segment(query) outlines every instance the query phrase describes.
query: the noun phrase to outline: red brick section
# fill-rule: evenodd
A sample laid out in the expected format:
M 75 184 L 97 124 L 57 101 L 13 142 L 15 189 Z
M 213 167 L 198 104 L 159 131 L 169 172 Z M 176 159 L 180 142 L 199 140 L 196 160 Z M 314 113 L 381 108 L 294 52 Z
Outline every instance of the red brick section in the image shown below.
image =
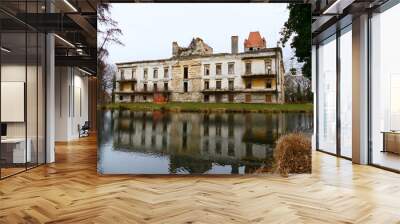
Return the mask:
M 266 42 L 264 37 L 263 39 L 258 31 L 254 31 L 256 32 L 250 32 L 248 39 L 245 39 L 244 44 L 246 48 L 266 48 Z

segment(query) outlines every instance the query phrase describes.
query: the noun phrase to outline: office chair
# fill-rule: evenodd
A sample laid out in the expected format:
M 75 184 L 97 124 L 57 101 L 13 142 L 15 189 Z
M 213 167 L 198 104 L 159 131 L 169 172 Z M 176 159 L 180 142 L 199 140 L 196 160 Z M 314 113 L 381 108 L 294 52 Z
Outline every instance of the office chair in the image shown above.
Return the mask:
M 84 137 L 90 136 L 89 135 L 90 125 L 89 121 L 85 121 L 84 125 L 81 128 L 79 124 L 78 126 L 79 132 L 79 138 Z

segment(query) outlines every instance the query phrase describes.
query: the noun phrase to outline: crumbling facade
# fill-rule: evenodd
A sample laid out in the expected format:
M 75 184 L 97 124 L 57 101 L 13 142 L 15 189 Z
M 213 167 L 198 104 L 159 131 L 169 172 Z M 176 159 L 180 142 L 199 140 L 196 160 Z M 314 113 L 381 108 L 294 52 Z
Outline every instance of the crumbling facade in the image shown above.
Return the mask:
M 265 39 L 257 32 L 251 32 L 249 38 L 245 40 L 244 46 L 245 52 L 238 53 L 238 36 L 231 36 L 231 53 L 213 53 L 213 49 L 200 38 L 194 38 L 187 48 L 180 47 L 175 41 L 172 45 L 172 57 L 168 59 L 129 62 L 125 63 L 117 63 L 118 71 L 116 79 L 115 102 L 161 102 L 165 101 L 186 102 L 232 102 L 255 103 L 284 103 L 284 68 L 282 58 L 282 50 L 278 47 L 267 49 Z
M 173 42 L 173 49 L 172 56 L 175 57 L 182 57 L 196 55 L 201 55 L 203 56 L 208 55 L 212 55 L 213 53 L 213 49 L 205 43 L 202 39 L 197 37 L 193 39 L 187 48 L 181 47 L 179 46 L 177 42 Z

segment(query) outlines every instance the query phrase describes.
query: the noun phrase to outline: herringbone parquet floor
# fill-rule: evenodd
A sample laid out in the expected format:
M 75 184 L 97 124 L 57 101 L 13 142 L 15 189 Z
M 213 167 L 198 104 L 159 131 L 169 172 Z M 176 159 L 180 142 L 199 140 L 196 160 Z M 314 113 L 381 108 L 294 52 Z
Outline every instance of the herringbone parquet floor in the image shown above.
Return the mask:
M 92 137 L 80 141 L 57 145 L 57 163 L 40 167 L 10 178 L 0 181 L 0 223 L 175 223 L 374 223 L 400 223 L 400 175 L 367 166 L 353 165 L 348 161 L 317 152 L 313 154 L 313 175 L 296 175 L 288 178 L 272 175 L 237 177 L 173 177 L 159 176 L 155 177 L 137 176 L 98 176 L 96 170 L 96 139 Z

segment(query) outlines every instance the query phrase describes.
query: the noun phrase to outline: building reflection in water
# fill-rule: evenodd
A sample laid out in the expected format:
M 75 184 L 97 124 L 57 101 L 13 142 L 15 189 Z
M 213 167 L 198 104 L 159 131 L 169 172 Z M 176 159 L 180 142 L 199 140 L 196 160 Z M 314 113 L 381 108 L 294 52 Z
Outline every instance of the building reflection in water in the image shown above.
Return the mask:
M 130 154 L 151 156 L 150 163 L 156 164 L 160 158 L 169 158 L 169 168 L 163 173 L 189 173 L 193 174 L 214 173 L 221 167 L 230 168 L 229 172 L 225 169 L 225 173 L 251 173 L 262 166 L 269 167 L 273 165 L 273 150 L 277 139 L 285 133 L 298 132 L 312 133 L 312 114 L 306 113 L 193 113 L 142 112 L 125 110 L 103 111 L 112 114 L 104 117 L 112 120 L 112 144 L 107 145 L 115 152 L 124 152 Z M 105 146 L 100 149 L 107 150 Z M 102 171 L 107 173 L 106 169 Z

